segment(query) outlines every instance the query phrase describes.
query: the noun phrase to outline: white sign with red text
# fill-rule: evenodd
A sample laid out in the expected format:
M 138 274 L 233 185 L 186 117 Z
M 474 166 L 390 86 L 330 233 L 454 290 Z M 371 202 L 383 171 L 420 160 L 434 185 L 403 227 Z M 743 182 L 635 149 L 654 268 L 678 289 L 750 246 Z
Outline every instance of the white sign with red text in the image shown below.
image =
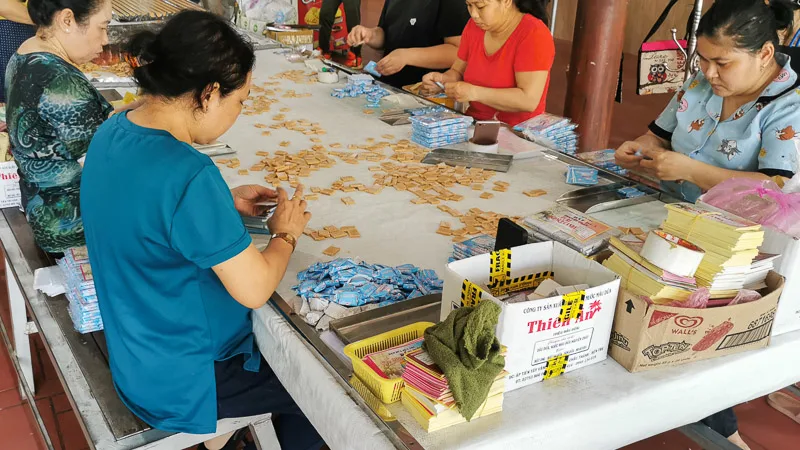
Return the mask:
M 510 373 L 505 388 L 509 391 L 589 365 L 606 359 L 620 282 L 616 274 L 594 261 L 557 242 L 544 242 L 512 248 L 510 254 L 510 278 L 522 279 L 533 274 L 546 274 L 563 286 L 590 285 L 588 289 L 554 297 L 509 303 L 500 300 L 489 292 L 492 258 L 488 253 L 449 264 L 446 269 L 441 314 L 442 321 L 454 309 L 480 301 L 495 301 L 502 309 L 497 329 L 498 340 L 508 348 L 506 359 L 506 370 Z
M 9 161 L 0 163 L 0 208 L 15 207 L 20 205 L 21 201 L 21 194 L 19 184 L 19 176 L 17 170 L 17 164 L 13 161 Z

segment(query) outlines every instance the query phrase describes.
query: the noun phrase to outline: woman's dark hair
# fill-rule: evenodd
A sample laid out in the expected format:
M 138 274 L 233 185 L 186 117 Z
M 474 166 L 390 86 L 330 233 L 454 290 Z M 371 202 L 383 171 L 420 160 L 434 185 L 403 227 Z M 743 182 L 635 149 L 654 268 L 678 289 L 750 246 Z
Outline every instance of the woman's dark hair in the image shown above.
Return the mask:
M 547 12 L 547 5 L 551 0 L 514 0 L 514 2 L 517 7 L 522 13 L 529 14 L 541 20 L 545 25 L 549 25 L 549 20 Z
M 109 0 L 29 0 L 27 6 L 28 12 L 34 24 L 38 27 L 47 27 L 51 25 L 54 17 L 58 12 L 69 8 L 73 13 L 78 24 L 83 24 L 102 6 L 104 2 Z
M 780 45 L 778 31 L 792 29 L 794 11 L 800 9 L 800 3 L 796 0 L 769 0 L 769 5 L 763 0 L 717 0 L 702 17 L 696 35 L 712 38 L 726 36 L 732 38 L 738 48 L 755 52 L 759 50 L 768 42 L 772 42 L 776 46 Z
M 134 36 L 127 46 L 128 53 L 139 60 L 140 66 L 135 68 L 133 74 L 143 93 L 172 99 L 191 93 L 199 105 L 205 90 L 214 83 L 219 83 L 221 96 L 226 96 L 244 85 L 255 61 L 253 47 L 225 21 L 211 13 L 200 11 L 184 11 L 171 18 L 157 34 L 147 31 Z

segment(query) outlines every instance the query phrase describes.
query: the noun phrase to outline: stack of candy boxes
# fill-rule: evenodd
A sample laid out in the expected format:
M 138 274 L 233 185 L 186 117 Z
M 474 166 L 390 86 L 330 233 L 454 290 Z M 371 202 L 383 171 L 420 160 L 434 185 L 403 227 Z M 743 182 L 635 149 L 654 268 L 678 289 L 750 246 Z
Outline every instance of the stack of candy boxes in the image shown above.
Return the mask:
M 465 116 L 450 112 L 442 112 L 431 114 L 414 116 L 410 118 L 412 125 L 412 141 L 427 148 L 436 148 L 465 142 L 468 138 L 468 129 L 472 122 L 470 117 Z
M 65 295 L 69 301 L 69 313 L 76 331 L 86 333 L 103 330 L 103 324 L 97 300 L 97 296 L 87 252 L 85 247 L 71 248 L 66 252 L 64 258 L 56 260 L 63 273 L 66 283 L 66 290 Z

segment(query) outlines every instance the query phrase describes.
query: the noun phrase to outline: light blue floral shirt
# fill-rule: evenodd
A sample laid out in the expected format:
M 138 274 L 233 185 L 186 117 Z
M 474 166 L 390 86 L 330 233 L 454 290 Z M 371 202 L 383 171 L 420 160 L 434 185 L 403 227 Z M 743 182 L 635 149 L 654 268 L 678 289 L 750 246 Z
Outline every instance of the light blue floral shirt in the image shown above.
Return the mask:
M 688 80 L 662 113 L 650 126 L 650 130 L 658 136 L 671 142 L 672 149 L 699 161 L 718 167 L 737 171 L 760 172 L 770 176 L 780 175 L 790 177 L 797 173 L 800 148 L 800 81 L 798 77 L 798 69 L 787 55 L 777 53 L 776 58 L 783 69 L 757 100 L 746 104 L 726 120 L 720 121 L 723 98 L 714 94 L 710 84 L 701 72 Z M 667 191 L 687 201 L 695 202 L 703 191 L 695 184 L 687 182 L 665 182 L 661 186 Z

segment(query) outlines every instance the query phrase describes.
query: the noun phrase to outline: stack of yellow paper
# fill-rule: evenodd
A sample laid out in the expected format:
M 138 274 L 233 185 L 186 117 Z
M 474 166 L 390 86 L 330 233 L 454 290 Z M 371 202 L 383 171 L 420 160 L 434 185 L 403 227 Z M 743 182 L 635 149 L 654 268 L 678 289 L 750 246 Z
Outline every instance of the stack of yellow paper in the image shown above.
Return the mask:
M 715 211 L 703 206 L 685 203 L 667 205 L 668 217 L 661 227 L 667 232 L 691 242 L 704 250 L 705 255 L 695 275 L 699 286 L 708 287 L 713 298 L 722 298 L 736 293 L 744 287 L 745 279 L 764 239 L 764 233 L 759 224 L 722 212 Z
M 688 299 L 693 289 L 689 287 L 681 287 L 667 282 L 659 275 L 655 274 L 639 263 L 630 258 L 620 251 L 612 247 L 615 253 L 604 261 L 603 265 L 622 277 L 621 289 L 626 289 L 634 294 L 648 297 L 655 303 L 669 303 L 675 300 L 684 301 Z

